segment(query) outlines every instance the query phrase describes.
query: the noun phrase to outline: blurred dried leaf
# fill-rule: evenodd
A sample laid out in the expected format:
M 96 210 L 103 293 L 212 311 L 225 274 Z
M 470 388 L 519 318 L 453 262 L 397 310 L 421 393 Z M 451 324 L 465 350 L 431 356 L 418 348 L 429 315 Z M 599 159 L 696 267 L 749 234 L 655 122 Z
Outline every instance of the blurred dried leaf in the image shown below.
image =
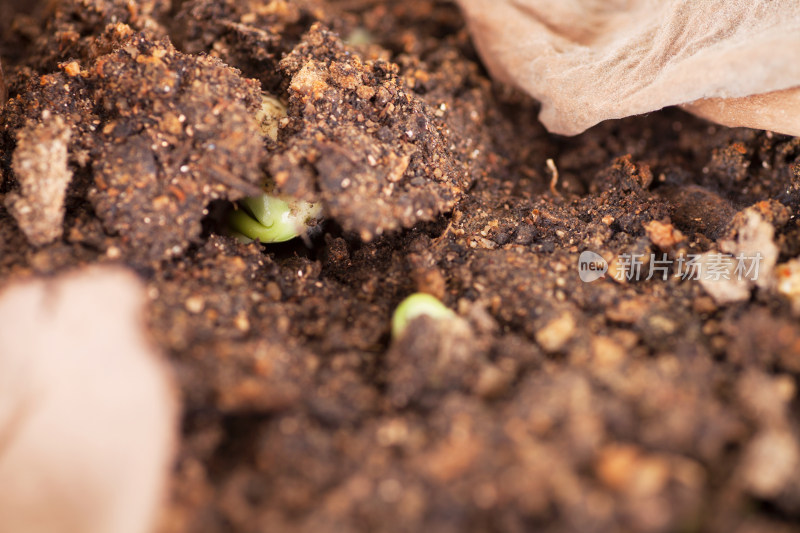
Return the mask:
M 0 531 L 35 533 L 145 533 L 152 530 L 164 491 L 177 433 L 177 403 L 165 363 L 155 354 L 146 337 L 141 315 L 146 301 L 144 287 L 133 274 L 118 268 L 94 267 L 53 279 L 40 279 L 13 284 L 0 294 L 0 481 Z
M 671 105 L 686 104 L 687 110 L 725 125 L 755 127 L 800 136 L 800 61 L 796 61 L 800 43 L 800 11 L 797 0 L 571 0 L 458 0 L 464 11 L 477 46 L 488 68 L 496 78 L 524 89 L 543 104 L 539 119 L 554 133 L 575 135 L 603 120 L 645 113 Z

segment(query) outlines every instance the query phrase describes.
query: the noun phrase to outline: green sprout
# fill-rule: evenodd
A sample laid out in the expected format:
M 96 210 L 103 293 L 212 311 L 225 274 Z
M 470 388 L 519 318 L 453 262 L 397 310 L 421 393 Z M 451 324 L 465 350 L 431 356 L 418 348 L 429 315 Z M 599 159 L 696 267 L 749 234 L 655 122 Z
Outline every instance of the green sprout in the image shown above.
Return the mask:
M 425 315 L 437 320 L 455 318 L 456 314 L 448 308 L 432 295 L 425 293 L 414 293 L 406 298 L 399 304 L 394 313 L 392 320 L 392 338 L 399 338 L 404 332 L 410 322 L 416 318 Z
M 310 227 L 314 226 L 322 215 L 321 205 L 292 198 L 284 198 L 265 193 L 248 197 L 237 202 L 237 208 L 228 214 L 228 230 L 232 235 L 242 242 L 249 242 L 256 240 L 262 243 L 275 243 L 288 241 L 296 237 L 306 235 Z M 266 93 L 262 93 L 262 104 L 254 116 L 263 135 L 273 140 L 277 140 L 279 124 L 287 115 L 286 108 L 280 100 Z
M 228 219 L 229 228 L 235 237 L 244 242 L 255 240 L 265 243 L 273 243 L 284 242 L 307 233 L 308 229 L 318 221 L 322 213 L 321 205 L 293 199 L 283 199 L 265 193 L 257 196 L 248 197 L 238 202 L 238 208 L 230 212 Z

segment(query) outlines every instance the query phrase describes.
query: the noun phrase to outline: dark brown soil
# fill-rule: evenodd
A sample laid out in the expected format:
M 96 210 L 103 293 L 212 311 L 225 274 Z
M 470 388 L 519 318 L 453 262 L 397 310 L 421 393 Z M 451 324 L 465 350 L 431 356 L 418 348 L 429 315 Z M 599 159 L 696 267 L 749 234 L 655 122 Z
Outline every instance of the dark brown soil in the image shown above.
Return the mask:
M 52 7 L 6 19 L 0 48 L 10 99 L 0 115 L 1 206 L 22 189 L 11 165 L 20 133 L 58 116 L 68 130 L 69 184 L 62 239 L 33 247 L 9 210 L 0 206 L 0 275 L 4 280 L 99 262 L 127 263 L 147 282 L 151 336 L 173 364 L 183 394 L 183 437 L 162 532 L 262 532 L 794 531 L 800 518 L 800 419 L 796 383 L 800 370 L 800 324 L 789 299 L 770 282 L 754 288 L 749 299 L 728 303 L 709 295 L 700 282 L 678 278 L 584 283 L 578 277 L 578 255 L 588 249 L 610 259 L 624 253 L 667 254 L 670 259 L 720 249 L 746 234 L 747 215 L 756 211 L 770 230 L 782 264 L 800 255 L 800 140 L 752 130 L 720 128 L 673 109 L 600 125 L 575 139 L 548 135 L 536 120 L 536 102 L 487 78 L 455 6 L 442 2 L 227 0 L 59 0 Z M 275 246 L 243 245 L 222 234 L 213 213 L 260 186 L 266 174 L 282 192 L 323 202 L 329 219 L 310 241 Z M 458 327 L 421 318 L 399 340 L 389 338 L 392 311 L 405 296 L 417 290 L 434 294 L 465 320 Z M 263 89 L 286 101 L 289 113 L 276 142 L 262 140 L 253 117 Z M 558 167 L 558 181 L 552 184 L 548 158 Z

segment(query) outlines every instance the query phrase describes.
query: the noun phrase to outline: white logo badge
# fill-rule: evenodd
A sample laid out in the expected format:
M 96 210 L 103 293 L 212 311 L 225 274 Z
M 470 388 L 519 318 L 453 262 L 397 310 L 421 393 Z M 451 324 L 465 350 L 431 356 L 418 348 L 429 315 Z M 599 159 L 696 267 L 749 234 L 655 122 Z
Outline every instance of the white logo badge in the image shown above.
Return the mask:
M 581 253 L 579 257 L 579 277 L 584 282 L 592 282 L 603 277 L 608 269 L 608 263 L 603 257 L 596 253 L 588 250 Z

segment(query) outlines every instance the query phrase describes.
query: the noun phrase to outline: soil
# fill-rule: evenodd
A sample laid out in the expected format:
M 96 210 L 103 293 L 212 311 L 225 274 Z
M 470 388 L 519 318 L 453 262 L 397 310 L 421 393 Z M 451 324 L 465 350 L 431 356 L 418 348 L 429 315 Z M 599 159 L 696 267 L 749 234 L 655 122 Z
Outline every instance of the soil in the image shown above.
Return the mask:
M 674 109 L 606 123 L 572 139 L 550 135 L 538 124 L 536 102 L 488 79 L 456 7 L 446 2 L 227 0 L 63 0 L 6 15 L 0 47 L 10 99 L 0 114 L 0 275 L 4 281 L 96 263 L 123 263 L 148 284 L 150 334 L 174 368 L 183 395 L 182 441 L 159 531 L 469 532 L 576 531 L 792 531 L 800 529 L 800 421 L 796 382 L 800 369 L 799 282 L 785 264 L 800 254 L 800 140 L 760 131 L 719 127 Z M 599 253 L 618 271 L 620 254 L 664 255 L 673 262 L 693 254 L 742 251 L 748 246 L 775 252 L 755 287 L 716 287 L 678 277 L 584 283 L 578 276 L 578 255 L 585 250 Z M 242 244 L 224 235 L 217 213 L 259 188 L 266 177 L 281 192 L 324 203 L 327 219 L 320 232 L 284 245 Z M 42 164 L 48 152 L 29 148 L 47 142 L 67 143 L 68 160 L 53 175 L 70 177 L 62 222 L 55 206 L 45 222 L 12 215 L 17 201 L 38 202 L 19 169 Z M 420 318 L 397 340 L 390 337 L 391 312 L 403 298 L 416 290 L 433 294 L 462 317 L 454 324 Z M 263 139 L 253 118 L 265 90 L 289 106 L 276 142 Z

